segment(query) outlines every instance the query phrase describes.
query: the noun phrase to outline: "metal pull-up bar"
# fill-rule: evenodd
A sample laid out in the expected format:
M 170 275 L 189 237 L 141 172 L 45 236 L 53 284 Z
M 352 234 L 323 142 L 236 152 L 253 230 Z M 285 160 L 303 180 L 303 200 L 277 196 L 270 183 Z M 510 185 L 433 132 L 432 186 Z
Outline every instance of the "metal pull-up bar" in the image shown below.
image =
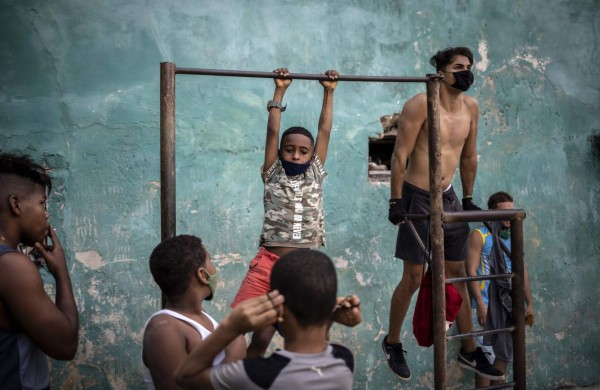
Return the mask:
M 163 240 L 176 235 L 175 177 L 175 75 L 197 75 L 256 78 L 276 78 L 281 77 L 273 72 L 246 71 L 196 68 L 180 68 L 170 62 L 162 62 L 160 66 L 160 125 L 161 133 L 160 137 L 161 155 L 161 236 Z M 443 78 L 435 73 L 424 77 L 378 76 L 350 75 L 339 75 L 336 81 L 365 82 L 399 82 L 436 84 Z M 314 74 L 292 73 L 285 78 L 307 80 L 329 80 L 329 77 L 323 74 Z M 439 98 L 430 108 L 436 112 L 431 117 L 438 115 Z M 432 171 L 439 168 L 439 158 L 436 157 L 432 164 Z M 428 87 L 428 96 L 434 90 Z M 434 127 L 440 122 L 436 120 Z M 434 91 L 440 91 L 438 86 Z
M 442 206 L 440 120 L 440 99 L 439 92 L 441 76 L 434 74 L 421 77 L 342 75 L 335 80 L 354 82 L 394 82 L 407 83 L 422 82 L 426 84 L 429 146 L 430 194 L 431 257 L 432 269 L 433 310 L 436 315 L 433 325 L 434 353 L 434 385 L 436 390 L 446 389 L 445 283 L 444 245 L 442 224 L 445 215 Z M 280 78 L 278 74 L 271 72 L 264 72 L 187 68 L 177 68 L 175 64 L 170 62 L 162 62 L 160 66 L 160 148 L 161 170 L 161 236 L 162 240 L 175 236 L 176 231 L 175 128 L 175 78 L 176 74 L 260 78 Z M 521 312 L 521 318 L 515 318 L 517 337 L 513 337 L 514 343 L 514 376 L 517 388 L 525 389 L 524 338 L 524 320 Z M 511 232 L 514 240 L 512 250 L 518 254 L 513 261 L 513 271 L 517 276 L 512 289 L 522 289 L 523 272 L 522 243 L 522 215 L 512 217 Z M 306 74 L 294 73 L 285 78 L 307 80 L 330 80 L 325 74 Z M 473 221 L 482 221 L 487 220 L 474 218 L 473 214 L 448 213 L 445 217 Z M 518 314 L 524 303 L 520 302 L 520 306 L 513 311 Z
M 275 73 L 271 72 L 246 71 L 230 70 L 208 69 L 190 68 L 175 68 L 175 74 L 200 75 L 236 77 L 257 78 L 278 78 L 308 80 L 330 80 L 330 78 L 323 74 L 314 74 L 292 73 L 285 77 L 281 77 Z M 351 75 L 346 75 L 340 74 L 335 81 L 368 82 L 427 82 L 430 77 L 410 77 L 388 76 L 373 76 Z M 435 78 L 440 77 L 436 75 Z

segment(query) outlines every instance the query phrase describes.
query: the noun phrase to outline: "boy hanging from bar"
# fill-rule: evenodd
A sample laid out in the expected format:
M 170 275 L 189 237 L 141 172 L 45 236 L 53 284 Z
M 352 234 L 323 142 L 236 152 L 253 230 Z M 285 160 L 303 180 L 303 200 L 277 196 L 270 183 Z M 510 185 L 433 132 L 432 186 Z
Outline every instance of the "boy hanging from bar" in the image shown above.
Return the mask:
M 324 89 L 323 102 L 319 121 L 316 145 L 310 132 L 306 128 L 296 126 L 288 128 L 283 134 L 279 143 L 279 135 L 281 114 L 286 108 L 282 103 L 286 91 L 292 81 L 288 68 L 279 68 L 273 71 L 276 72 L 274 96 L 267 104 L 268 116 L 264 164 L 261 169 L 261 176 L 264 183 L 264 220 L 258 253 L 250 263 L 248 271 L 231 306 L 234 307 L 244 300 L 266 294 L 270 289 L 270 276 L 273 265 L 282 256 L 299 248 L 317 249 L 325 245 L 322 184 L 326 174 L 324 167 L 332 127 L 333 105 L 333 94 L 337 84 L 339 72 L 329 69 L 325 74 L 329 79 L 319 81 Z M 247 357 L 264 356 L 275 331 L 274 327 L 267 327 L 253 332 L 252 339 L 247 351 Z

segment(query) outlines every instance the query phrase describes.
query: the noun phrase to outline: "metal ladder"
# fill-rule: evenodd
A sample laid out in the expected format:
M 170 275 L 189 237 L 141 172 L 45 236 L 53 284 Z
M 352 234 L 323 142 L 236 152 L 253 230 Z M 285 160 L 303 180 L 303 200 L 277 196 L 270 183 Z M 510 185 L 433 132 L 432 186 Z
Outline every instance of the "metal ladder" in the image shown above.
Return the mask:
M 439 80 L 430 77 L 427 83 L 427 96 L 430 178 L 430 219 L 433 307 L 434 314 L 433 329 L 434 351 L 434 388 L 438 390 L 447 388 L 446 361 L 446 341 L 450 340 L 511 331 L 513 344 L 513 381 L 499 385 L 490 386 L 485 389 L 496 389 L 510 387 L 520 390 L 526 389 L 525 326 L 524 305 L 524 266 L 523 221 L 527 214 L 522 210 L 508 210 L 443 212 L 442 199 L 443 194 L 441 168 L 439 93 Z M 512 273 L 508 274 L 445 279 L 443 223 L 496 221 L 507 220 L 511 221 L 511 252 Z M 512 277 L 513 327 L 486 331 L 479 331 L 451 336 L 446 336 L 445 314 L 445 283 L 465 282 L 505 277 Z

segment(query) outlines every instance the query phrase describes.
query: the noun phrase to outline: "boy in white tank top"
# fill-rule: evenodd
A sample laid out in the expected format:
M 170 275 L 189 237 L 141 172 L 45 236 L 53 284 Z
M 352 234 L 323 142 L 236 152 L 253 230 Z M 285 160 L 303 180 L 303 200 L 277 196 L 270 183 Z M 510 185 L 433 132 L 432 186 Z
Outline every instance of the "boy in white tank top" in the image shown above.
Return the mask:
M 146 323 L 143 341 L 142 357 L 144 368 L 144 380 L 149 389 L 178 388 L 174 380 L 174 370 L 200 342 L 217 328 L 218 323 L 202 309 L 203 300 L 212 300 L 215 292 L 217 280 L 217 271 L 212 263 L 209 255 L 199 238 L 191 235 L 181 235 L 164 240 L 152 252 L 149 262 L 150 269 L 154 279 L 167 299 L 165 308 L 153 314 Z M 212 360 L 214 365 L 230 361 L 234 361 L 244 357 L 246 346 L 244 338 L 240 336 L 234 340 Z

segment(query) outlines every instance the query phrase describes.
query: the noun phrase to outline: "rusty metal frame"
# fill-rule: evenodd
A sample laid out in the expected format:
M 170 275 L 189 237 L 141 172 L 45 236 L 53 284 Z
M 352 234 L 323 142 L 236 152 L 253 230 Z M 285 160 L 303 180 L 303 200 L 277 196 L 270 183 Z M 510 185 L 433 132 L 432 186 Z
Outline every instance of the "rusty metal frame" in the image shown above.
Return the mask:
M 434 312 L 438 314 L 434 320 L 434 385 L 436 390 L 447 388 L 446 379 L 445 291 L 444 287 L 445 277 L 443 235 L 442 224 L 461 221 L 469 222 L 499 220 L 511 220 L 513 287 L 513 310 L 515 322 L 514 329 L 510 328 L 513 335 L 514 363 L 513 361 L 514 382 L 489 388 L 501 388 L 513 386 L 518 389 L 526 389 L 524 312 L 523 307 L 524 294 L 523 289 L 524 268 L 523 257 L 523 226 L 522 221 L 526 214 L 521 210 L 443 213 L 442 205 L 439 91 L 441 77 L 433 74 L 425 77 L 371 76 L 349 75 L 340 75 L 338 81 L 365 82 L 426 82 L 429 141 L 430 185 L 430 216 L 432 269 L 433 303 Z M 161 240 L 175 236 L 176 230 L 175 127 L 175 78 L 177 74 L 235 77 L 268 78 L 277 77 L 271 72 L 262 72 L 189 68 L 177 68 L 175 64 L 170 62 L 161 62 L 160 67 L 160 129 L 161 193 Z M 307 80 L 328 80 L 326 75 L 292 73 L 289 78 Z M 409 216 L 409 219 L 421 219 L 423 216 Z M 470 335 L 458 335 L 453 338 L 466 337 Z

